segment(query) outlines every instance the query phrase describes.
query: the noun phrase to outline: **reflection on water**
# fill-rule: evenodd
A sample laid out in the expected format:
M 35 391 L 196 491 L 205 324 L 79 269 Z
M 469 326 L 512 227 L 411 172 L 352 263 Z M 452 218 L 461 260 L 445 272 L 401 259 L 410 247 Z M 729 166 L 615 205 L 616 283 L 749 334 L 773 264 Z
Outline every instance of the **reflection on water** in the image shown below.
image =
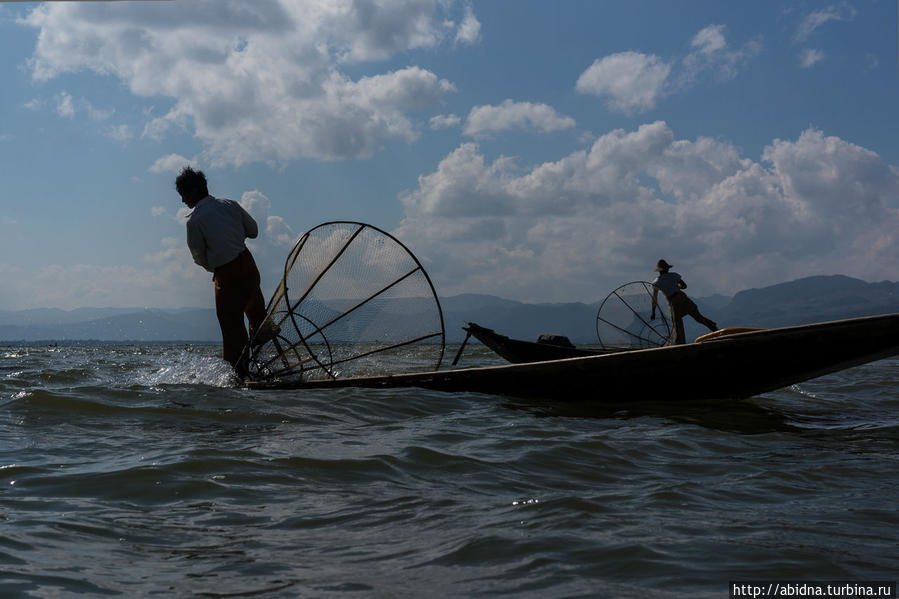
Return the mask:
M 758 405 L 751 400 L 737 400 L 723 399 L 679 402 L 668 402 L 653 400 L 592 403 L 583 401 L 573 402 L 539 402 L 507 401 L 504 405 L 509 408 L 529 412 L 539 417 L 635 419 L 650 417 L 663 418 L 686 424 L 692 424 L 718 430 L 744 434 L 760 434 L 782 431 L 796 431 L 801 430 L 779 411 Z

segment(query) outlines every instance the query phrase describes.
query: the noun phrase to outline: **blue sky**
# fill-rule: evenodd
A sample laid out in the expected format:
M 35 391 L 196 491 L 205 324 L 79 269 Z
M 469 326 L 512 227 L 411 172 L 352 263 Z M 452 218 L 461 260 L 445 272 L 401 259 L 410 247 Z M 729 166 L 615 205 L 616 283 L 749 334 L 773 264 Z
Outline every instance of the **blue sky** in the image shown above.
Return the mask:
M 694 295 L 726 294 L 815 274 L 845 274 L 871 281 L 899 279 L 899 159 L 897 3 L 885 0 L 834 2 L 674 2 L 379 0 L 173 0 L 169 1 L 0 3 L 0 276 L 0 309 L 102 306 L 186 307 L 212 305 L 210 277 L 191 262 L 184 240 L 184 211 L 173 188 L 174 175 L 188 162 L 206 171 L 212 194 L 241 201 L 261 224 L 262 236 L 251 244 L 270 293 L 292 243 L 304 231 L 328 220 L 362 220 L 393 232 L 423 260 L 440 294 L 487 293 L 527 301 L 596 301 L 623 282 L 649 278 L 656 259 L 664 257 L 685 276 Z

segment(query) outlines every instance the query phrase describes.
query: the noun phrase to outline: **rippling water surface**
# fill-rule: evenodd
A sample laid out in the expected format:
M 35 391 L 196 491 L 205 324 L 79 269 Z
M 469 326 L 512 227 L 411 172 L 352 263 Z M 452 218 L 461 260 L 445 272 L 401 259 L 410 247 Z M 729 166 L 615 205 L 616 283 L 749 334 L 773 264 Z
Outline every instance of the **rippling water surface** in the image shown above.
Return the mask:
M 212 346 L 0 348 L 0 597 L 442 597 L 723 597 L 731 580 L 889 580 L 899 571 L 899 360 L 884 360 L 746 401 L 721 400 L 667 405 L 659 400 L 674 381 L 636 381 L 632 395 L 609 407 L 575 397 L 552 403 L 531 403 L 502 397 L 414 390 L 250 391 L 238 388 Z M 496 363 L 485 349 L 468 347 L 465 365 Z

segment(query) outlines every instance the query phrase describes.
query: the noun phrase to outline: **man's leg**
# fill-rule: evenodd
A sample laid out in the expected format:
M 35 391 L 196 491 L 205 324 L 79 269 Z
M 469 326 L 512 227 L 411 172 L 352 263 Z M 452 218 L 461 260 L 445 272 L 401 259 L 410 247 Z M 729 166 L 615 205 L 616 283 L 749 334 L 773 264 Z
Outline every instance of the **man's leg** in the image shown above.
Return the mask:
M 681 316 L 679 313 L 674 316 L 674 328 L 675 344 L 685 344 L 685 335 L 684 324 L 682 314 Z
M 242 374 L 238 363 L 243 349 L 248 341 L 247 332 L 244 323 L 244 313 L 243 308 L 246 302 L 245 297 L 240 288 L 232 286 L 228 277 L 216 273 L 215 282 L 215 289 L 216 311 L 222 334 L 223 352 L 223 358 L 238 370 L 238 374 Z
M 710 319 L 707 318 L 700 313 L 697 306 L 691 300 L 692 308 L 689 314 L 692 318 L 712 331 L 718 330 L 718 327 L 716 323 Z
M 718 330 L 717 324 L 713 321 L 705 317 L 697 312 L 696 316 L 693 318 L 708 328 L 713 332 Z
M 673 330 L 672 335 L 675 344 L 686 344 L 685 336 L 684 317 L 689 314 L 695 309 L 695 305 L 685 293 L 678 293 L 668 300 L 671 309 Z
M 257 287 L 250 295 L 250 299 L 244 309 L 249 325 L 249 334 L 251 338 L 258 329 L 264 320 L 266 315 L 264 298 L 260 289 Z
M 243 258 L 244 262 L 244 270 L 243 274 L 245 283 L 245 291 L 247 300 L 243 308 L 243 312 L 246 316 L 249 324 L 249 336 L 252 337 L 265 318 L 266 314 L 266 307 L 265 300 L 260 288 L 261 278 L 256 263 L 251 254 L 248 250 Z
M 669 305 L 672 329 L 670 334 L 669 341 L 670 344 L 685 344 L 685 337 L 683 320 L 683 316 L 677 306 L 674 302 L 669 301 Z

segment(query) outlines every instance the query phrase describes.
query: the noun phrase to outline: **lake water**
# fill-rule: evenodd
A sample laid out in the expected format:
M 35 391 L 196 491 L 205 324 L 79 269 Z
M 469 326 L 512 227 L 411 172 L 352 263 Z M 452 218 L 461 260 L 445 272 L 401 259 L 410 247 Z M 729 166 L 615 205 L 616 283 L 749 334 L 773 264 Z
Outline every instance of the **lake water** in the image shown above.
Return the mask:
M 248 391 L 237 387 L 212 346 L 100 346 L 92 347 L 0 347 L 0 597 L 725 597 L 733 580 L 896 580 L 899 558 L 899 360 L 884 360 L 745 401 L 719 400 L 668 405 L 655 401 L 673 381 L 636 381 L 627 402 L 607 407 L 583 398 L 562 398 L 556 403 L 534 403 L 502 397 L 417 390 Z M 462 365 L 498 363 L 482 346 L 468 346 Z

